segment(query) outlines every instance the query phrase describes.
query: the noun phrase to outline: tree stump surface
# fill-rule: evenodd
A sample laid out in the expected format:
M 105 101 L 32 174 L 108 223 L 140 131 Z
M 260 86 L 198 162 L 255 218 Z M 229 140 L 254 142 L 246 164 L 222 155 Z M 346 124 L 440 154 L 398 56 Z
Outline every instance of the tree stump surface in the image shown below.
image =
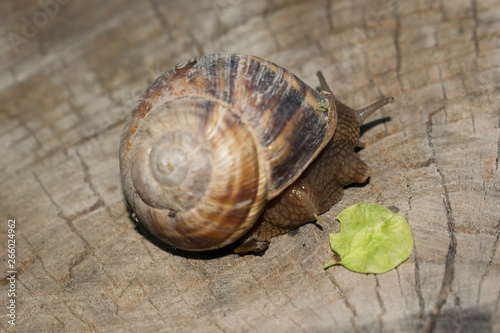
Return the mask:
M 373 332 L 500 332 L 500 119 L 500 3 L 496 1 L 384 1 L 256 1 L 226 0 L 177 2 L 25 0 L 0 3 L 0 84 L 1 200 L 1 259 L 0 330 L 8 332 Z M 373 168 L 369 183 L 347 188 L 343 200 L 324 213 L 321 227 L 311 224 L 274 239 L 264 256 L 239 256 L 220 251 L 213 253 L 188 253 L 174 250 L 152 238 L 131 219 L 122 191 L 119 172 L 118 148 L 122 127 L 138 97 L 156 77 L 178 63 L 199 55 L 222 51 L 255 54 L 289 69 L 313 87 L 319 86 L 314 72 L 321 69 L 337 96 L 351 107 L 361 107 L 390 94 L 397 101 L 374 114 L 361 139 L 368 144 L 358 155 Z M 341 230 L 334 217 L 344 208 L 359 202 L 374 202 L 387 206 L 397 206 L 414 234 L 414 249 L 409 259 L 392 271 L 379 275 L 354 273 L 339 265 L 323 271 L 322 265 L 332 257 L 327 234 Z M 15 299 L 9 296 L 7 231 L 9 219 L 15 219 Z M 9 300 L 16 300 L 16 326 L 8 323 Z

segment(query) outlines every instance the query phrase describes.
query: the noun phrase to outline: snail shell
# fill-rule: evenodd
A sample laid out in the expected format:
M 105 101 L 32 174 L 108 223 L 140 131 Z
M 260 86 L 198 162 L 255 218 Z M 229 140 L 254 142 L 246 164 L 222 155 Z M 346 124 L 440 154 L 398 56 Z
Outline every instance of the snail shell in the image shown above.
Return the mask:
M 177 248 L 196 251 L 219 248 L 235 242 L 250 230 L 268 202 L 295 181 L 328 143 L 336 128 L 337 117 L 335 104 L 327 93 L 318 93 L 288 71 L 270 62 L 254 56 L 231 54 L 215 54 L 196 58 L 178 65 L 163 74 L 143 93 L 125 125 L 120 145 L 120 171 L 127 201 L 139 220 L 158 238 Z

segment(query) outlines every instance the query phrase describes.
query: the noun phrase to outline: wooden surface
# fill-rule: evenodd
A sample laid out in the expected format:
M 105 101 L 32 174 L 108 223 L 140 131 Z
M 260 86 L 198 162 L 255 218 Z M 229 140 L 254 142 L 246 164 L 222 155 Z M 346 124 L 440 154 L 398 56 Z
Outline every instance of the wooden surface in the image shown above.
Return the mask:
M 500 332 L 500 207 L 499 132 L 500 86 L 500 10 L 499 1 L 406 1 L 280 1 L 217 0 L 213 1 L 49 1 L 45 9 L 35 1 L 3 1 L 0 5 L 0 133 L 1 289 L 0 332 L 135 332 L 152 331 L 175 332 L 425 332 Z M 264 57 L 292 71 L 313 86 L 318 86 L 314 72 L 321 69 L 339 98 L 352 107 L 361 107 L 390 94 L 397 102 L 378 112 L 362 137 L 368 146 L 359 154 L 374 169 L 368 185 L 348 187 L 344 199 L 322 217 L 327 221 L 321 228 L 311 224 L 274 240 L 264 257 L 227 255 L 224 251 L 213 254 L 189 254 L 173 250 L 152 239 L 130 219 L 122 193 L 118 165 L 118 145 L 123 123 L 140 93 L 162 72 L 191 57 L 219 51 L 247 53 Z M 334 216 L 351 204 L 367 201 L 398 207 L 413 231 L 415 248 L 407 262 L 383 275 L 358 275 L 339 266 L 324 271 L 321 265 L 331 257 L 327 233 L 340 231 Z M 7 221 L 16 218 L 16 327 L 7 324 Z

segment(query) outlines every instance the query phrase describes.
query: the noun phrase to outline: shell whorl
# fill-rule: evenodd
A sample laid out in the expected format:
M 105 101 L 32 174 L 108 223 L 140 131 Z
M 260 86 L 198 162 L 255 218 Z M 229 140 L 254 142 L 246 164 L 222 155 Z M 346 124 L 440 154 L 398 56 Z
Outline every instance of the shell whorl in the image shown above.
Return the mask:
M 130 184 L 134 189 L 135 197 L 130 204 L 140 219 L 152 233 L 161 239 L 176 247 L 189 250 L 197 250 L 217 248 L 232 243 L 248 231 L 264 206 L 267 186 L 262 160 L 259 156 L 253 137 L 244 124 L 228 107 L 220 103 L 202 98 L 188 97 L 190 98 L 178 98 L 154 108 L 138 127 L 130 155 Z
M 120 146 L 120 165 L 124 191 L 128 202 L 140 221 L 157 237 L 173 246 L 188 250 L 205 250 L 223 247 L 237 240 L 250 229 L 259 216 L 267 201 L 277 195 L 297 178 L 332 137 L 336 124 L 335 105 L 325 96 L 316 92 L 283 68 L 256 57 L 230 54 L 217 54 L 197 58 L 178 65 L 159 77 L 144 93 L 126 123 Z M 329 112 L 315 110 L 321 105 L 329 106 Z
M 204 195 L 207 189 L 211 178 L 212 158 L 209 142 L 201 134 L 196 132 L 200 126 L 197 122 L 196 104 L 191 101 L 174 100 L 158 107 L 153 113 L 142 122 L 136 134 L 135 143 L 131 152 L 131 175 L 138 192 L 144 202 L 153 208 L 168 209 L 175 211 L 183 211 L 194 207 Z

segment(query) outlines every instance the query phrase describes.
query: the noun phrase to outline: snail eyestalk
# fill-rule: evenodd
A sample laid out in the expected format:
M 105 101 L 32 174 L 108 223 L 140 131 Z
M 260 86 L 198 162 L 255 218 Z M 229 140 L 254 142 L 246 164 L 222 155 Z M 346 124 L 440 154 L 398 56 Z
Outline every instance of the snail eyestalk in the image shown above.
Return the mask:
M 319 80 L 320 84 L 320 89 L 329 93 L 334 101 L 339 102 L 341 101 L 335 96 L 330 88 L 327 83 L 321 71 L 318 71 L 316 74 Z
M 387 97 L 372 104 L 364 108 L 358 110 L 354 110 L 356 116 L 360 124 L 363 124 L 366 119 L 377 110 L 386 105 L 394 102 L 394 98 L 392 97 Z

